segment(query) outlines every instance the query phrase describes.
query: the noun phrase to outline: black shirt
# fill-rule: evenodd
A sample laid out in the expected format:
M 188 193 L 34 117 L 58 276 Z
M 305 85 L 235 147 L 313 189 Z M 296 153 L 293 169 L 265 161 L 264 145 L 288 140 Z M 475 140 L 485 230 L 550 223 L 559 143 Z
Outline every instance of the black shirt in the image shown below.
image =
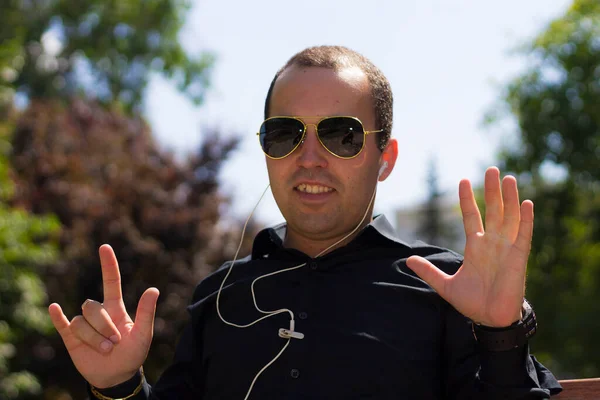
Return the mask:
M 383 216 L 378 216 L 351 243 L 314 260 L 298 250 L 283 248 L 284 224 L 261 231 L 255 239 L 251 257 L 237 261 L 221 293 L 220 308 L 223 318 L 236 324 L 247 324 L 263 316 L 254 307 L 250 287 L 253 279 L 268 273 L 306 263 L 303 267 L 261 279 L 255 283 L 256 302 L 262 310 L 291 309 L 295 315 L 295 329 L 306 336 L 302 339 L 285 339 L 278 336 L 279 328 L 289 328 L 290 315 L 284 312 L 244 329 L 228 326 L 217 316 L 216 301 L 219 286 L 232 263 L 227 263 L 197 286 L 189 310 L 191 319 L 178 345 L 174 361 L 152 388 L 144 381 L 144 389 L 133 399 L 244 399 L 256 374 L 290 342 L 283 354 L 257 378 L 249 399 L 530 399 L 547 398 L 561 388 L 552 374 L 530 355 L 528 346 L 504 352 L 487 352 L 477 348 L 469 320 L 460 314 L 406 266 L 405 260 L 413 254 L 425 257 L 449 275 L 455 273 L 462 263 L 462 256 L 448 250 L 420 243 L 408 245 L 396 238 L 392 227 Z M 129 395 L 140 381 L 138 376 L 129 381 L 101 392 L 112 397 Z

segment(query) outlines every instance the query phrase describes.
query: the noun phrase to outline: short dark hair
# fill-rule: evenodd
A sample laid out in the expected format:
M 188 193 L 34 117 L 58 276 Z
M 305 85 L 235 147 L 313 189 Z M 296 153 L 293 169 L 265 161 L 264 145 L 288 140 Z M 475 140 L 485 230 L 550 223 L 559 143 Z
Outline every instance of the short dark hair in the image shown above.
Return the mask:
M 264 113 L 266 120 L 269 116 L 270 103 L 274 86 L 279 76 L 288 68 L 292 66 L 309 67 L 318 67 L 332 69 L 337 71 L 345 68 L 358 67 L 365 73 L 370 84 L 377 126 L 376 129 L 384 130 L 377 136 L 378 146 L 382 151 L 387 144 L 391 135 L 393 116 L 393 98 L 390 84 L 384 75 L 369 59 L 357 52 L 342 46 L 316 46 L 305 49 L 294 55 L 275 75 L 271 83 L 266 97 Z

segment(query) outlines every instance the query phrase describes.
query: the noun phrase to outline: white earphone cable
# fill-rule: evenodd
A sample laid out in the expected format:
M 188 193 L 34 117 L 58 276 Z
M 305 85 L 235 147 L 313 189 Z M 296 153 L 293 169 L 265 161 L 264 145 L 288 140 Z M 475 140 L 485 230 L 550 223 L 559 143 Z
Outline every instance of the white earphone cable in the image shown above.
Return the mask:
M 307 264 L 305 263 L 292 267 L 272 272 L 258 277 L 254 279 L 251 285 L 251 292 L 254 305 L 257 311 L 266 315 L 254 321 L 244 325 L 232 323 L 224 319 L 220 311 L 220 296 L 225 283 L 231 272 L 232 271 L 242 245 L 247 224 L 263 198 L 270 185 L 267 185 L 255 206 L 245 222 L 241 235 L 239 244 L 235 253 L 233 261 L 218 290 L 216 304 L 217 312 L 219 317 L 225 324 L 239 328 L 247 328 L 269 317 L 286 312 L 290 314 L 290 332 L 283 337 L 280 329 L 280 337 L 288 339 L 285 344 L 277 355 L 258 372 L 255 376 L 244 399 L 248 399 L 255 383 L 260 375 L 281 356 L 289 344 L 294 332 L 294 313 L 290 310 L 286 308 L 270 311 L 262 310 L 257 304 L 254 287 L 255 284 L 258 280 L 281 273 L 301 268 Z M 360 227 L 368 214 L 374 200 L 376 192 L 375 188 L 369 203 L 362 218 L 355 228 L 348 234 L 319 253 L 313 258 L 317 258 L 342 242 L 355 233 Z M 379 174 L 381 176 L 381 169 Z

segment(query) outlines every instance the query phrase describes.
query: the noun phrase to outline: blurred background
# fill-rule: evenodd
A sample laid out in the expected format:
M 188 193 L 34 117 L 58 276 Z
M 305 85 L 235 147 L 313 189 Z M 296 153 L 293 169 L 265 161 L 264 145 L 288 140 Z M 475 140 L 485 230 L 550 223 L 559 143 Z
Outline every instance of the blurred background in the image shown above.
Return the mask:
M 522 194 L 536 203 L 536 225 L 528 272 L 527 296 L 538 314 L 539 332 L 531 344 L 533 353 L 560 378 L 600 377 L 600 43 L 600 3 L 596 0 L 545 0 L 486 2 L 474 0 L 370 1 L 306 1 L 293 5 L 272 0 L 254 2 L 166 0 L 0 0 L 0 399 L 84 399 L 85 387 L 48 318 L 47 305 L 59 302 L 69 318 L 75 316 L 85 298 L 101 299 L 101 273 L 96 249 L 103 243 L 111 243 L 119 258 L 127 309 L 134 310 L 142 291 L 153 285 L 162 292 L 158 305 L 154 341 L 144 370 L 152 383 L 170 361 L 179 334 L 188 317 L 185 307 L 197 282 L 234 254 L 244 221 L 268 182 L 263 156 L 255 134 L 263 118 L 264 98 L 273 75 L 293 54 L 311 45 L 342 44 L 368 56 L 389 77 L 395 97 L 394 135 L 400 143 L 400 159 L 391 177 L 379 186 L 375 212 L 386 214 L 406 242 L 418 238 L 461 251 L 464 243 L 457 191 L 459 179 L 470 178 L 480 192 L 484 169 L 491 164 L 517 176 Z M 253 235 L 262 227 L 283 221 L 271 196 L 262 201 L 243 242 L 243 253 L 249 253 Z

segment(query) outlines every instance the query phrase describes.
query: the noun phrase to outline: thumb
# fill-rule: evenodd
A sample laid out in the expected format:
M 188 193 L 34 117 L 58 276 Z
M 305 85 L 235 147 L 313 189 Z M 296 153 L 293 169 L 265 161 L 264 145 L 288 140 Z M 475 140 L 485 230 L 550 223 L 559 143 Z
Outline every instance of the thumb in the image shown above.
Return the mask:
M 53 303 L 48 307 L 49 314 L 52 322 L 62 339 L 66 347 L 69 351 L 74 348 L 81 344 L 81 343 L 72 333 L 70 329 L 70 323 L 59 304 Z
M 153 334 L 153 328 L 157 301 L 159 296 L 159 291 L 155 288 L 148 288 L 142 295 L 138 304 L 133 330 L 138 335 L 145 339 L 150 339 Z
M 422 257 L 418 256 L 411 256 L 406 260 L 406 265 L 437 292 L 441 297 L 447 300 L 446 291 L 446 284 L 451 277 L 451 276 L 443 272 L 429 261 Z

